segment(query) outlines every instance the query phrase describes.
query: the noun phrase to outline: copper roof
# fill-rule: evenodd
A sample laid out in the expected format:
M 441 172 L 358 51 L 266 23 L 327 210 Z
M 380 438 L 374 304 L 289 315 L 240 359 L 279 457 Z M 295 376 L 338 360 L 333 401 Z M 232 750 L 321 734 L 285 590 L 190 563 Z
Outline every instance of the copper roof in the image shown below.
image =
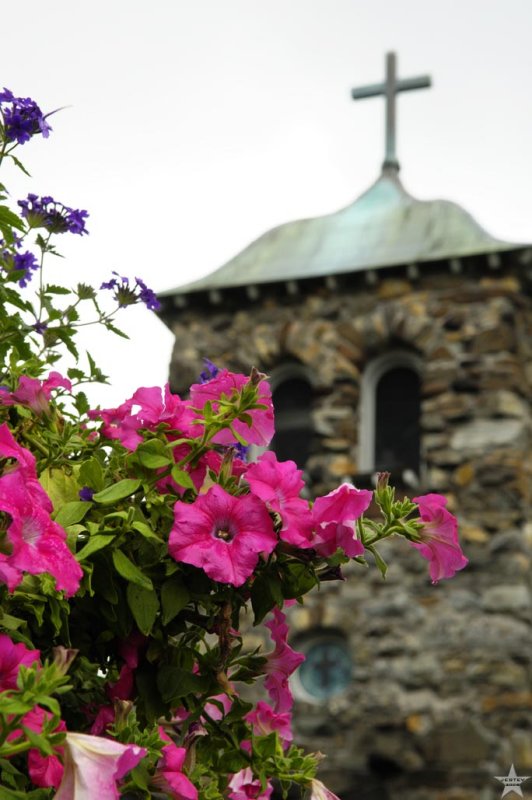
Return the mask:
M 427 263 L 479 254 L 490 254 L 523 247 L 494 238 L 483 229 L 468 212 L 455 203 L 443 200 L 423 201 L 415 199 L 404 188 L 395 170 L 385 170 L 381 176 L 369 189 L 350 205 L 329 215 L 286 223 L 266 232 L 224 265 L 205 277 L 161 294 L 165 296 L 322 277 L 371 270 L 393 266 Z

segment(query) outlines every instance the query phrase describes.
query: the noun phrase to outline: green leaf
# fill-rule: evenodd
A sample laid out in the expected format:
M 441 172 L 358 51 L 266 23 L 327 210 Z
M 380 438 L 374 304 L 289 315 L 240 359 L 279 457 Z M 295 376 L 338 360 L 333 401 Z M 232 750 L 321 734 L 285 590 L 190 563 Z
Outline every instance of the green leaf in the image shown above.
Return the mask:
M 85 516 L 92 506 L 92 503 L 78 500 L 69 502 L 60 508 L 55 517 L 55 522 L 65 528 L 69 526 L 80 522 Z
M 44 755 L 50 756 L 54 753 L 53 749 L 45 737 L 40 735 L 27 726 L 21 725 L 22 729 L 34 748 L 37 748 Z
M 138 690 L 138 702 L 141 710 L 146 716 L 149 721 L 153 722 L 160 717 L 166 714 L 168 710 L 163 702 L 157 687 L 156 678 L 152 665 L 144 669 L 141 668 L 136 671 L 135 680 Z
M 89 556 L 102 549 L 112 542 L 115 537 L 115 534 L 93 534 L 85 545 L 75 556 L 78 561 L 81 561 L 89 557 Z
M 387 573 L 388 567 L 386 563 L 374 545 L 369 545 L 367 548 L 372 554 L 375 560 L 376 565 L 381 573 L 382 577 L 385 578 Z
M 166 581 L 161 588 L 162 616 L 163 625 L 167 625 L 187 604 L 190 598 L 188 590 L 180 580 L 176 577 Z
M 15 164 L 26 176 L 31 177 L 31 175 L 18 158 L 11 153 L 10 152 L 9 156 L 13 161 Z
M 277 604 L 273 592 L 277 593 L 277 588 L 274 588 L 275 584 L 275 580 L 270 579 L 265 575 L 260 575 L 254 582 L 251 589 L 251 601 L 254 614 L 254 625 L 259 624 L 270 610 Z M 281 594 L 281 605 L 282 603 L 282 592 Z
M 7 630 L 16 630 L 27 623 L 27 621 L 13 616 L 5 613 L 2 613 L 0 617 L 0 622 L 1 626 Z
M 134 584 L 148 591 L 153 591 L 153 585 L 151 580 L 119 549 L 113 550 L 113 563 L 117 572 L 124 578 Z
M 171 472 L 171 476 L 176 483 L 184 488 L 189 489 L 195 490 L 195 486 L 189 473 L 184 470 L 180 469 L 176 466 L 174 466 Z
M 149 525 L 140 521 L 136 521 L 132 523 L 132 528 L 141 534 L 144 538 L 157 541 L 159 543 L 161 543 L 161 539 L 155 534 Z
M 113 325 L 109 322 L 104 322 L 106 329 L 110 331 L 123 338 L 127 339 L 131 338 L 128 335 Z
M 177 699 L 192 693 L 200 693 L 208 690 L 210 683 L 209 679 L 205 676 L 198 675 L 191 672 L 168 664 L 163 664 L 159 669 L 157 677 L 157 685 L 162 697 L 167 703 L 171 703 Z
M 74 402 L 76 407 L 76 411 L 81 415 L 86 414 L 90 407 L 90 404 L 85 393 L 86 392 L 77 392 Z
M 155 621 L 159 607 L 159 602 L 156 593 L 133 583 L 129 583 L 127 589 L 127 599 L 129 607 L 140 631 L 147 636 L 151 633 L 151 630 Z
M 100 491 L 104 485 L 104 474 L 103 469 L 98 459 L 93 457 L 82 463 L 79 472 L 79 480 L 84 486 L 88 486 L 96 491 Z
M 44 287 L 44 293 L 48 294 L 52 294 L 67 295 L 71 293 L 71 290 L 65 287 L 58 285 L 49 284 Z
M 5 226 L 19 230 L 24 232 L 24 225 L 18 216 L 7 207 L 2 205 L 0 208 L 0 225 Z
M 141 480 L 131 479 L 123 479 L 115 484 L 97 493 L 93 497 L 93 501 L 97 502 L 101 504 L 108 505 L 115 503 L 129 496 L 138 490 L 141 484 Z
M 83 380 L 85 376 L 84 375 L 83 371 L 72 367 L 67 370 L 67 374 L 70 379 L 73 380 L 77 381 L 79 380 Z
M 47 468 L 39 475 L 39 480 L 43 488 L 51 499 L 54 509 L 59 510 L 67 503 L 74 501 L 79 501 L 79 486 L 73 474 L 68 474 L 60 469 Z
M 298 598 L 311 590 L 319 582 L 311 566 L 297 561 L 290 561 L 283 564 L 282 585 L 283 596 L 287 599 Z
M 140 446 L 137 450 L 137 455 L 141 464 L 146 467 L 152 469 L 160 468 L 170 464 L 171 460 L 168 456 L 164 456 L 160 454 L 144 451 Z

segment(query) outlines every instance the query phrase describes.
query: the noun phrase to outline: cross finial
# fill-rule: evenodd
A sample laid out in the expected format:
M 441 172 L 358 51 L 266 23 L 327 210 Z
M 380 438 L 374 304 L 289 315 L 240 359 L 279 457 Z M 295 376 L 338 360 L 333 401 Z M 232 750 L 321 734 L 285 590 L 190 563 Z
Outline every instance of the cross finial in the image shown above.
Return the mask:
M 399 164 L 396 154 L 396 115 L 395 104 L 396 94 L 400 92 L 429 87 L 431 86 L 431 78 L 427 76 L 398 80 L 396 74 L 396 56 L 394 51 L 386 54 L 386 82 L 352 89 L 352 98 L 356 100 L 376 96 L 384 95 L 386 99 L 386 123 L 385 146 L 385 159 L 383 163 L 383 171 L 388 170 L 399 171 Z

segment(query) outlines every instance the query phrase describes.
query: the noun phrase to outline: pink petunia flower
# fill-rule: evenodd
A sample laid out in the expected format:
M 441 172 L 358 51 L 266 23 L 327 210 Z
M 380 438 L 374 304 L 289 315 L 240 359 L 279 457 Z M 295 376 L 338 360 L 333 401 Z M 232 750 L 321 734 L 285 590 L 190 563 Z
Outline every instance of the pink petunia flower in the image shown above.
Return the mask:
M 117 800 L 119 796 L 117 784 L 130 770 L 134 768 L 147 753 L 146 749 L 135 745 L 119 743 L 111 739 L 71 732 L 66 734 L 64 770 L 63 779 L 53 800 L 93 800 L 97 798 L 108 800 Z
M 277 608 L 273 608 L 273 619 L 264 624 L 270 629 L 272 641 L 276 644 L 274 650 L 266 656 L 267 662 L 264 671 L 267 676 L 264 683 L 266 689 L 274 705 L 274 712 L 279 713 L 289 712 L 293 705 L 293 698 L 289 686 L 289 677 L 305 659 L 304 655 L 293 650 L 287 643 L 289 629 L 286 620 L 286 615 Z
M 38 749 L 31 748 L 28 752 L 28 770 L 30 778 L 35 786 L 43 788 L 53 787 L 57 790 L 63 777 L 64 768 L 58 756 L 63 757 L 64 747 L 57 747 L 57 755 L 42 756 Z M 52 715 L 38 705 L 24 716 L 22 723 L 28 728 L 37 733 L 41 733 L 44 721 Z M 56 727 L 55 732 L 66 732 L 66 725 L 61 719 Z
M 468 560 L 462 552 L 458 539 L 457 520 L 445 507 L 447 502 L 446 498 L 438 494 L 429 494 L 412 499 L 418 504 L 423 527 L 419 533 L 421 542 L 410 542 L 410 544 L 418 550 L 425 559 L 429 560 L 429 572 L 433 583 L 437 583 L 440 579 L 453 577 L 456 572 L 462 569 L 468 564 Z
M 32 453 L 17 442 L 6 424 L 0 425 L 0 457 L 6 459 L 12 459 L 17 462 L 16 465 L 4 467 L 4 474 L 18 470 L 24 479 L 26 486 L 31 495 L 42 507 L 46 511 L 52 512 L 53 508 L 51 501 L 39 482 L 37 477 L 36 466 L 36 460 Z
M 169 430 L 176 430 L 188 437 L 198 437 L 201 433 L 200 425 L 193 425 L 196 416 L 188 404 L 177 395 L 171 393 L 167 383 L 162 391 L 160 387 L 141 387 L 126 401 L 116 408 L 92 410 L 87 413 L 91 419 L 103 419 L 102 433 L 109 439 L 117 439 L 129 450 L 134 451 L 143 440 L 140 430 L 154 430 L 163 422 Z
M 265 789 L 263 790 L 259 779 L 254 778 L 251 768 L 247 767 L 234 774 L 229 782 L 228 786 L 230 790 L 229 797 L 233 800 L 269 800 L 271 794 L 273 790 L 269 780 Z
M 364 551 L 363 543 L 356 537 L 355 522 L 369 507 L 372 497 L 372 492 L 367 490 L 359 490 L 349 483 L 345 483 L 325 496 L 317 498 L 312 509 L 315 528 L 315 538 L 312 545 L 320 555 L 327 557 L 332 556 L 337 548 L 341 548 L 347 556 L 352 557 L 362 555 Z
M 282 527 L 279 533 L 280 538 L 284 541 L 300 548 L 308 548 L 312 546 L 312 515 L 307 502 L 299 496 L 304 484 L 302 473 L 293 461 L 279 462 L 276 456 L 271 450 L 260 456 L 257 461 L 249 466 L 245 476 L 253 494 L 260 498 L 274 511 L 280 514 L 282 519 Z
M 212 700 L 205 704 L 204 710 L 212 720 L 219 721 L 223 719 L 223 717 L 229 713 L 232 707 L 233 703 L 232 699 L 227 694 L 223 693 L 210 698 Z M 216 703 L 211 701 L 216 701 Z
M 202 568 L 211 579 L 239 587 L 251 576 L 261 554 L 268 556 L 273 550 L 277 542 L 271 519 L 263 503 L 251 494 L 235 498 L 216 484 L 205 495 L 201 495 L 191 504 L 176 502 L 174 509 L 174 524 L 170 533 L 168 547 L 170 555 L 176 560 Z
M 96 736 L 103 734 L 110 725 L 114 724 L 115 720 L 115 708 L 111 705 L 102 705 L 99 709 L 90 728 L 90 734 Z
M 245 412 L 251 422 L 251 426 L 239 418 L 232 423 L 233 428 L 247 443 L 267 447 L 274 435 L 274 417 L 271 390 L 266 380 L 261 380 L 258 384 L 258 402 L 266 407 L 262 409 L 254 409 Z M 235 393 L 239 393 L 250 380 L 249 376 L 233 373 L 224 368 L 215 377 L 203 384 L 193 384 L 190 389 L 190 398 L 192 406 L 201 411 L 209 400 L 214 411 L 218 411 L 222 397 L 230 399 Z M 211 439 L 214 443 L 230 445 L 234 443 L 234 437 L 229 429 L 223 429 Z
M 19 643 L 15 644 L 7 634 L 0 634 L 0 691 L 17 688 L 17 680 L 19 669 L 21 664 L 28 667 L 40 660 L 40 650 L 28 650 L 23 643 Z
M 339 800 L 339 798 L 331 791 L 320 781 L 316 779 L 312 779 L 310 787 L 310 795 L 309 800 Z
M 153 783 L 158 787 L 171 794 L 172 797 L 178 800 L 197 800 L 198 796 L 198 792 L 195 786 L 183 772 L 183 767 L 187 752 L 186 748 L 177 746 L 168 736 L 161 727 L 159 729 L 159 735 L 163 740 L 169 743 L 162 748 L 162 758 L 158 765 L 156 774 Z
M 28 407 L 37 414 L 49 413 L 50 409 L 49 402 L 52 390 L 58 388 L 64 388 L 70 391 L 73 388 L 71 382 L 56 371 L 49 372 L 48 378 L 43 381 L 25 376 L 20 376 L 17 388 L 13 393 L 4 388 L 0 388 L 0 405 L 10 406 L 15 405 L 20 405 Z
M 83 571 L 66 544 L 66 532 L 51 519 L 48 511 L 43 508 L 31 493 L 20 470 L 2 475 L 0 479 L 0 510 L 7 513 L 11 519 L 5 535 L 13 551 L 8 555 L 0 554 L 0 574 L 5 578 L 10 592 L 21 582 L 23 571 L 35 575 L 48 572 L 55 578 L 57 590 L 64 590 L 67 596 L 72 596 L 78 590 Z
M 258 736 L 267 735 L 277 730 L 282 743 L 286 747 L 293 741 L 293 735 L 291 726 L 292 716 L 290 712 L 276 713 L 268 704 L 263 701 L 259 701 L 254 709 L 245 716 L 245 720 L 252 725 L 254 734 Z

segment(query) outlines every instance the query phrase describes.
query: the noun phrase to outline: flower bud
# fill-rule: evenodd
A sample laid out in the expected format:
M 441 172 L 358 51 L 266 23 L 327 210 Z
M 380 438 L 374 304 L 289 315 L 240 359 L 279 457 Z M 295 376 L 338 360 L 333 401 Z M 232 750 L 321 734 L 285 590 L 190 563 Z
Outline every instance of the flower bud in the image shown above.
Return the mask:
M 79 649 L 66 648 L 61 645 L 53 648 L 54 661 L 53 662 L 61 674 L 65 675 L 79 652 Z

